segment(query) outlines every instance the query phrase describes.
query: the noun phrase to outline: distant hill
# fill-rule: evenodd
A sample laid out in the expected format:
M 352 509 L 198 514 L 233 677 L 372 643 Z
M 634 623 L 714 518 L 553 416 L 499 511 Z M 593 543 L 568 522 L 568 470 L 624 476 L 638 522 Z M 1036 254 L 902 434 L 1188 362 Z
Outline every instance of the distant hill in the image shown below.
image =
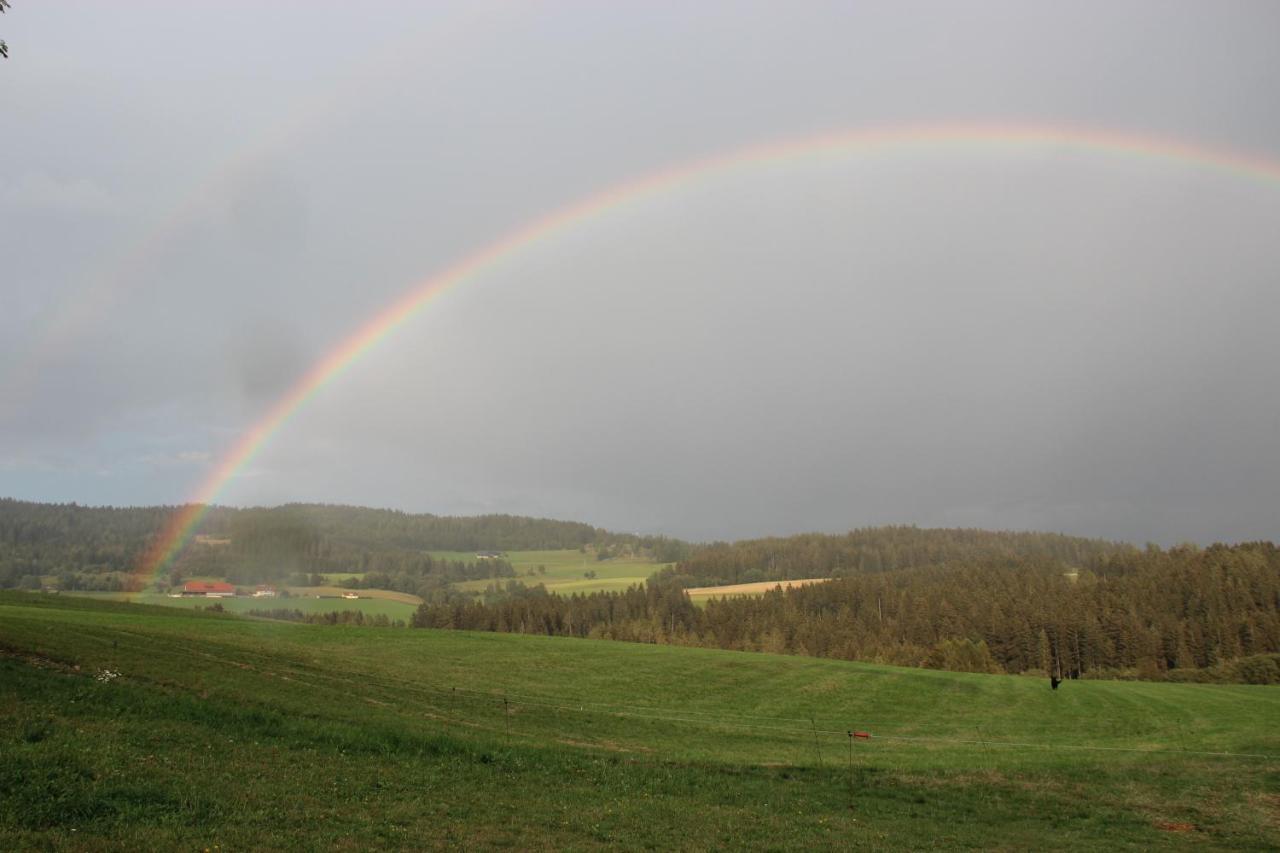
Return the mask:
M 579 548 L 585 546 L 637 552 L 662 551 L 668 561 L 688 553 L 688 546 L 675 540 L 613 533 L 584 523 L 498 514 L 462 517 L 407 513 L 394 510 L 323 504 L 291 504 L 272 508 L 211 507 L 200 522 L 195 540 L 171 566 L 178 575 L 217 575 L 244 581 L 279 579 L 296 573 L 363 572 L 413 576 L 438 575 L 448 580 L 511 576 L 510 566 L 502 559 L 485 559 L 478 565 L 432 559 L 427 551 L 469 552 Z M 0 498 L 0 587 L 39 586 L 41 576 L 58 576 L 66 586 L 94 589 L 118 589 L 123 577 L 135 569 L 147 548 L 180 507 L 90 507 L 73 504 L 48 504 Z
M 1268 542 L 1227 546 L 1131 549 L 1104 558 L 1077 572 L 1052 557 L 993 555 L 848 574 L 829 582 L 718 599 L 697 608 L 683 590 L 679 570 L 659 572 L 644 586 L 567 598 L 536 588 L 513 592 L 507 600 L 450 605 L 425 602 L 414 615 L 413 626 L 532 633 L 826 657 L 963 671 L 1055 674 L 1063 678 L 1103 676 L 1129 678 L 1280 683 L 1280 549 Z
M 709 586 L 816 577 L 843 577 L 973 560 L 1054 561 L 1070 567 L 1086 567 L 1108 557 L 1134 551 L 1130 545 L 1050 533 L 1028 532 L 997 532 L 974 529 L 933 529 L 910 526 L 888 526 L 858 529 L 841 535 L 805 534 L 781 538 L 766 538 L 705 546 L 678 564 L 673 576 L 685 587 Z

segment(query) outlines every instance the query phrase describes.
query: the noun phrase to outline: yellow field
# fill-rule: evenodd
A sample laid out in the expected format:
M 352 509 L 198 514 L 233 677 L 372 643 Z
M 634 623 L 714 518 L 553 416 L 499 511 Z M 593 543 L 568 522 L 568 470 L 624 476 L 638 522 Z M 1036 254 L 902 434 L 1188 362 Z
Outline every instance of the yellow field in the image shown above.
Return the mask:
M 760 595 L 778 586 L 788 588 L 826 582 L 831 578 L 813 578 L 779 581 L 768 581 L 719 586 L 692 588 L 686 589 L 686 593 L 694 600 L 732 596 L 751 595 Z

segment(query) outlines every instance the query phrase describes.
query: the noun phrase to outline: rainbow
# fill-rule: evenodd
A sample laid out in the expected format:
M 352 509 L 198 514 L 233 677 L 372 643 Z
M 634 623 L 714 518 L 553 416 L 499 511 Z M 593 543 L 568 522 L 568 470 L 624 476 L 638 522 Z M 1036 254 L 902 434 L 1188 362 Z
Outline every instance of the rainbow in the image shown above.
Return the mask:
M 1004 123 L 949 123 L 866 128 L 826 133 L 744 147 L 672 167 L 615 185 L 555 210 L 512 231 L 418 283 L 354 331 L 318 362 L 241 437 L 187 502 L 179 508 L 136 568 L 134 589 L 142 589 L 182 550 L 208 507 L 226 485 L 312 397 L 441 294 L 465 282 L 475 280 L 515 254 L 613 210 L 679 189 L 713 176 L 819 155 L 870 154 L 904 149 L 967 146 L 1060 149 L 1142 159 L 1182 165 L 1280 185 L 1280 162 L 1229 150 L 1205 147 L 1182 141 L 1095 128 L 1059 125 L 1041 126 Z

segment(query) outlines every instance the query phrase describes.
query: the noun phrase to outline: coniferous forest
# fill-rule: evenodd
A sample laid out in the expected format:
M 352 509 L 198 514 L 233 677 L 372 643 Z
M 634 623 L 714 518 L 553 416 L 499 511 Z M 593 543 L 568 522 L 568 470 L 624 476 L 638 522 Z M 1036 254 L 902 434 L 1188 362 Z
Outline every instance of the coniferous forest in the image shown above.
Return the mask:
M 1102 676 L 1280 683 L 1280 549 L 1269 542 L 1233 546 L 1093 549 L 1084 566 L 1074 569 L 1050 555 L 943 558 L 936 563 L 847 574 L 826 583 L 770 591 L 761 596 L 713 599 L 700 609 L 683 591 L 691 572 L 685 563 L 627 591 L 562 597 L 538 589 L 513 589 L 506 601 L 422 605 L 413 620 L 415 626 L 546 634 L 796 654 L 963 671 L 1053 674 L 1063 678 Z M 813 546 L 815 537 L 799 537 L 796 544 L 802 550 Z M 909 539 L 901 527 L 887 536 L 900 543 Z
M 807 534 L 707 545 L 679 562 L 675 576 L 685 587 L 696 587 L 820 577 L 840 577 L 952 562 L 998 558 L 1008 560 L 1050 560 L 1072 567 L 1080 567 L 1100 557 L 1130 551 L 1132 546 L 1049 533 L 992 531 L 973 529 L 926 529 L 913 526 L 886 526 L 860 529 L 841 535 Z

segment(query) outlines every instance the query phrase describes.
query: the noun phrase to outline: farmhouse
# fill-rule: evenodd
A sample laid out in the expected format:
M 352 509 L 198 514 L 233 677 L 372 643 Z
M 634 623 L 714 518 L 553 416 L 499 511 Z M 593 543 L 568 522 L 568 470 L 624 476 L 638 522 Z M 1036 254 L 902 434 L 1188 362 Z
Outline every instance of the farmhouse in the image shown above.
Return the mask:
M 253 597 L 257 598 L 270 597 L 277 597 L 277 591 L 275 587 L 270 585 L 258 585 L 254 588 Z
M 498 551 L 487 550 L 483 551 L 477 552 L 476 557 L 481 560 L 488 560 L 497 559 L 502 556 L 502 552 Z
M 182 595 L 186 596 L 225 597 L 233 597 L 235 593 L 235 587 L 228 583 L 220 582 L 189 581 L 183 586 Z

